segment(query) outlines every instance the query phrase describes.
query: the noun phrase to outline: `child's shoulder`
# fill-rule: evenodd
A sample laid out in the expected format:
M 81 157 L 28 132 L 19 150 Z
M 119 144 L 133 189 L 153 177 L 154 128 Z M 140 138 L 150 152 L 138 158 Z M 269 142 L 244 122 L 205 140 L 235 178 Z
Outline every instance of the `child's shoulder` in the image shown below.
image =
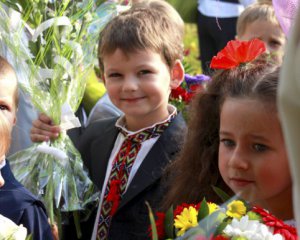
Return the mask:
M 2 212 L 7 210 L 11 212 L 20 212 L 29 207 L 30 207 L 38 206 L 45 210 L 43 203 L 19 182 L 15 179 L 11 171 L 9 164 L 6 164 L 6 165 L 1 171 L 3 177 L 5 182 L 4 187 L 0 188 L 0 210 Z M 5 206 L 3 209 L 1 206 Z

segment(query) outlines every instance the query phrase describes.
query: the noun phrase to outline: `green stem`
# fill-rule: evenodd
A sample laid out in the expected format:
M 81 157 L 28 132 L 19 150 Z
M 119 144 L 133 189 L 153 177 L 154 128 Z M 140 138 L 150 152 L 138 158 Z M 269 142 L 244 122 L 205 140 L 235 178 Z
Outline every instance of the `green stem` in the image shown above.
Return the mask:
M 81 239 L 80 238 L 82 237 L 81 226 L 80 228 L 80 223 L 79 218 L 80 220 L 79 211 L 73 211 L 74 222 L 75 224 L 77 236 L 77 238 Z

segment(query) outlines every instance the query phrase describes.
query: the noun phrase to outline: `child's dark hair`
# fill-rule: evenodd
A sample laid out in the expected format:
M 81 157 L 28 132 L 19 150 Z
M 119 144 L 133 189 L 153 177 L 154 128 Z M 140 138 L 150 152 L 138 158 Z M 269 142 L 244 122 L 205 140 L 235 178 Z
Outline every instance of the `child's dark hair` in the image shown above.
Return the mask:
M 223 180 L 219 172 L 218 167 L 219 132 L 220 122 L 220 110 L 225 99 L 229 97 L 238 98 L 251 98 L 260 100 L 264 103 L 271 103 L 270 107 L 276 106 L 276 96 L 277 84 L 279 76 L 279 68 L 276 63 L 270 61 L 269 55 L 263 54 L 257 59 L 243 66 L 241 65 L 235 68 L 228 70 L 217 71 L 208 85 L 207 89 L 197 95 L 192 104 L 189 115 L 188 132 L 185 144 L 182 151 L 177 159 L 167 169 L 169 191 L 164 200 L 163 205 L 163 209 L 167 209 L 172 205 L 176 205 L 184 203 L 198 203 L 205 197 L 207 201 L 211 201 L 219 203 L 222 201 L 211 188 L 216 185 L 231 196 L 232 192 L 228 187 Z
M 114 53 L 115 49 L 120 49 L 126 54 L 136 52 L 140 50 L 153 51 L 161 55 L 166 64 L 171 68 L 177 59 L 182 59 L 183 53 L 183 35 L 178 26 L 177 22 L 168 16 L 166 16 L 159 11 L 148 8 L 133 7 L 133 8 L 120 14 L 111 21 L 107 25 L 101 33 L 98 48 L 98 54 L 100 70 L 103 72 L 103 58 L 107 55 Z

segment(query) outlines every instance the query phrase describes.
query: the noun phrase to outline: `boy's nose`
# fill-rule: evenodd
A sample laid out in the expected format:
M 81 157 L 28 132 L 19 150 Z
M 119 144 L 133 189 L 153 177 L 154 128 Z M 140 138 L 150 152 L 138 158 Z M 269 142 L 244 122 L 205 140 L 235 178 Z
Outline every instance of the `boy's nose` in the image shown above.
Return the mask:
M 128 78 L 127 77 L 123 83 L 123 91 L 133 91 L 137 90 L 138 86 L 138 80 L 136 78 L 132 77 Z
M 248 168 L 249 166 L 249 164 L 247 158 L 247 154 L 244 150 L 237 146 L 230 157 L 230 158 L 228 163 L 229 167 L 238 169 L 242 169 L 244 170 Z

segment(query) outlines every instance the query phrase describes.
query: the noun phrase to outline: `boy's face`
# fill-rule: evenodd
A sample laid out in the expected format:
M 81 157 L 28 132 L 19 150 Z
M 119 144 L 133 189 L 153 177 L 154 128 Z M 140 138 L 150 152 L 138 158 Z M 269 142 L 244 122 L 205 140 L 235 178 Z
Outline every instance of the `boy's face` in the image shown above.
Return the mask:
M 279 25 L 274 24 L 269 21 L 261 20 L 257 20 L 247 25 L 244 34 L 240 36 L 237 36 L 238 39 L 244 41 L 248 41 L 252 39 L 257 38 L 263 41 L 266 45 L 268 51 L 271 52 L 275 52 L 279 54 L 279 58 L 283 56 L 284 47 L 286 40 L 285 36 L 282 30 Z
M 167 66 L 160 54 L 150 51 L 139 51 L 125 55 L 123 51 L 117 49 L 113 54 L 105 56 L 103 60 L 104 70 L 104 78 L 107 91 L 111 100 L 125 115 L 127 126 L 130 129 L 135 130 L 142 127 L 149 126 L 159 121 L 163 120 L 169 115 L 167 107 L 169 96 L 171 89 L 177 88 L 183 80 L 184 72 L 181 62 L 177 61 L 172 69 Z
M 17 86 L 17 80 L 15 74 L 12 72 L 9 73 L 4 75 L 5 76 L 0 76 L 0 110 L 7 119 L 11 127 L 12 128 L 16 121 L 16 110 L 15 93 Z

